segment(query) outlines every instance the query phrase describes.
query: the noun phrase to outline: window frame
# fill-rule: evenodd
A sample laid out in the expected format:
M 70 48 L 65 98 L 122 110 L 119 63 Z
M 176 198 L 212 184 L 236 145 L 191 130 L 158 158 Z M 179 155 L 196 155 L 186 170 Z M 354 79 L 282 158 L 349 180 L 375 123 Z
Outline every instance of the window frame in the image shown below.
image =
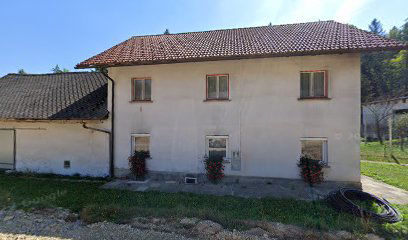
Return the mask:
M 324 166 L 328 166 L 329 164 L 329 159 L 328 154 L 329 156 L 328 147 L 328 138 L 326 137 L 301 137 L 300 140 L 300 144 L 301 148 L 300 151 L 300 155 L 304 154 L 302 152 L 302 141 L 323 141 L 322 150 L 322 154 L 323 160 L 322 158 L 322 163 Z
M 151 147 L 151 135 L 147 133 L 132 133 L 131 136 L 131 149 L 130 147 L 131 153 L 129 154 L 133 155 L 135 151 L 134 147 L 135 145 L 135 138 L 140 137 L 147 137 L 149 138 L 149 142 L 148 149 L 149 147 L 149 152 L 151 152 L 150 145 Z
M 329 98 L 328 89 L 329 82 L 328 79 L 328 70 L 303 70 L 305 71 L 300 71 L 299 76 L 300 92 L 299 90 L 300 95 L 299 100 L 306 99 L 331 99 Z M 314 84 L 313 73 L 323 72 L 324 74 L 324 96 L 314 96 Z M 304 73 L 310 73 L 311 75 L 311 80 L 309 88 L 309 92 L 313 92 L 313 95 L 307 96 L 301 96 L 302 89 L 301 86 L 301 74 Z
M 131 79 L 131 102 L 152 102 L 152 79 L 149 77 L 136 77 Z M 135 86 L 136 88 L 135 81 L 137 81 L 138 80 L 143 80 L 142 97 L 142 99 L 136 99 L 136 91 Z M 150 80 L 151 82 L 150 94 L 150 98 L 149 99 L 145 99 L 145 89 L 146 84 L 145 82 L 146 80 Z
M 211 148 L 209 146 L 209 139 L 226 139 L 226 148 L 225 146 L 226 155 L 223 160 L 224 161 L 228 161 L 230 159 L 229 148 L 229 135 L 207 135 L 205 139 L 206 149 L 205 156 L 208 157 L 209 157 L 209 152 Z
M 230 81 L 229 74 L 207 74 L 206 77 L 206 101 L 226 101 L 230 100 Z M 208 93 L 209 88 L 208 87 L 208 79 L 209 77 L 213 77 L 215 76 L 217 80 L 217 90 L 218 88 L 217 94 L 217 98 L 209 98 Z M 227 97 L 225 98 L 220 98 L 219 95 L 220 95 L 219 88 L 219 77 L 221 77 L 222 76 L 226 76 L 227 78 L 227 88 L 228 86 Z

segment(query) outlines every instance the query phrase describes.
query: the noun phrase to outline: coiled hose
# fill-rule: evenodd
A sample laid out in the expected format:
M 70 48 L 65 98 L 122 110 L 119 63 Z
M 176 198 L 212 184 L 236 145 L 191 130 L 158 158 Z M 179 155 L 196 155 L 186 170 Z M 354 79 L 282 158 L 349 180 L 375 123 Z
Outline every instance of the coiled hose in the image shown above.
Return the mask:
M 398 211 L 390 205 L 388 201 L 384 199 L 381 199 L 373 195 L 359 190 L 347 188 L 342 188 L 338 190 L 331 192 L 326 198 L 327 201 L 331 206 L 340 211 L 344 211 L 352 214 L 356 216 L 375 220 L 381 223 L 394 223 L 398 222 L 402 220 L 402 218 Z M 375 203 L 383 209 L 385 210 L 380 213 L 372 212 L 357 205 L 354 201 L 370 201 Z

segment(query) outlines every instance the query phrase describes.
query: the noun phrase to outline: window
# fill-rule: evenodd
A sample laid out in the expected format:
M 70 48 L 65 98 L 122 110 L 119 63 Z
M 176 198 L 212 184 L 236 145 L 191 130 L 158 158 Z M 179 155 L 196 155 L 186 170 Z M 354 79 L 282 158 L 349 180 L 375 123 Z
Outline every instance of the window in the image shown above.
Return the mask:
M 328 161 L 327 139 L 328 138 L 302 138 L 301 141 L 302 150 L 301 151 L 302 155 L 306 155 L 312 158 L 313 159 L 321 161 L 325 164 L 327 165 Z
M 227 158 L 228 154 L 228 136 L 208 136 L 206 137 L 207 157 L 211 158 L 212 157 L 222 157 L 223 159 Z
M 216 74 L 212 75 L 207 75 L 207 99 L 210 100 L 224 100 L 229 99 L 229 76 L 226 74 L 223 75 L 219 74 Z
M 136 151 L 145 151 L 149 152 L 150 150 L 150 135 L 148 134 L 132 134 L 132 149 L 131 147 L 132 154 Z
M 151 101 L 151 79 L 149 78 L 136 78 L 132 79 L 132 101 Z
M 300 87 L 301 85 L 300 93 L 300 97 L 303 98 L 321 98 L 328 97 L 327 91 L 328 87 L 327 82 L 327 71 L 305 71 L 300 73 Z

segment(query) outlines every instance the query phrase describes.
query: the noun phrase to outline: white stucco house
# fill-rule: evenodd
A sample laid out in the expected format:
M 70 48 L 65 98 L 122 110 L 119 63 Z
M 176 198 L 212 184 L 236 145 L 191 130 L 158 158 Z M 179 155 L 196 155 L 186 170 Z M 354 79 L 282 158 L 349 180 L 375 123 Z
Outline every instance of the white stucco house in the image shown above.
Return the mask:
M 174 34 L 140 36 L 133 37 L 77 65 L 77 68 L 106 68 L 108 73 L 107 109 L 110 113 L 108 117 L 95 123 L 95 128 L 108 130 L 112 137 L 110 150 L 106 134 L 78 126 L 78 133 L 100 137 L 88 141 L 98 146 L 105 155 L 92 162 L 85 156 L 80 163 L 84 173 L 109 173 L 109 168 L 116 177 L 129 174 L 128 157 L 137 149 L 149 150 L 151 158 L 147 163 L 151 177 L 180 178 L 204 174 L 204 158 L 215 154 L 224 156 L 226 178 L 267 179 L 272 178 L 299 179 L 298 160 L 302 153 L 308 153 L 326 163 L 325 174 L 327 181 L 360 183 L 360 53 L 366 51 L 398 50 L 408 48 L 403 43 L 381 37 L 358 29 L 353 26 L 330 21 Z M 52 159 L 51 155 L 40 164 L 45 164 Z M 31 137 L 42 132 L 32 130 Z M 79 151 L 72 144 L 72 154 Z M 17 126 L 14 120 L 6 126 Z M 54 144 L 50 139 L 42 141 Z M 112 153 L 111 165 L 109 156 L 108 152 Z M 33 147 L 46 152 L 45 148 Z M 28 148 L 35 146 L 25 143 Z

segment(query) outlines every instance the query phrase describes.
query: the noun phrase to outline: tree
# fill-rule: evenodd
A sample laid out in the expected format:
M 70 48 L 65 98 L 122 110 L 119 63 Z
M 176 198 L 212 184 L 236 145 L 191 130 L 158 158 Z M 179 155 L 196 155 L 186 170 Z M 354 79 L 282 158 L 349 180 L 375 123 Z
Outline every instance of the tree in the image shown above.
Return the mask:
M 62 72 L 58 64 L 53 68 L 50 70 L 54 73 L 61 73 Z
M 64 67 L 61 71 L 61 69 L 58 64 L 53 68 L 50 70 L 54 73 L 60 73 L 69 72 L 69 70 L 65 68 Z
M 362 102 L 365 103 L 394 96 L 395 97 L 408 92 L 408 70 L 407 55 L 406 51 L 388 51 L 384 52 L 363 53 L 361 56 L 361 84 L 362 82 L 361 94 Z M 379 20 L 374 19 L 368 27 L 371 32 L 386 37 L 402 41 L 408 38 L 408 21 L 400 28 L 394 27 L 386 34 Z
M 397 135 L 400 139 L 400 146 L 401 150 L 404 150 L 404 140 L 407 136 L 408 138 L 408 113 L 398 116 L 397 117 L 395 122 L 394 123 L 394 130 Z
M 164 34 L 170 34 L 170 33 L 169 29 L 166 28 L 164 32 Z
M 394 100 L 388 99 L 386 99 L 379 102 L 371 103 L 365 105 L 365 106 L 371 114 L 374 122 L 374 126 L 377 137 L 381 144 L 383 144 L 384 138 L 385 133 L 387 129 L 387 122 L 389 118 L 393 115 L 393 108 L 396 104 Z
M 370 32 L 383 36 L 385 35 L 385 31 L 383 30 L 382 25 L 378 19 L 374 18 L 369 26 L 369 28 Z
M 401 36 L 402 37 L 400 29 L 398 29 L 395 25 L 389 32 L 388 37 L 392 39 L 401 40 Z
M 18 72 L 18 74 L 27 74 L 24 69 L 19 69 Z

